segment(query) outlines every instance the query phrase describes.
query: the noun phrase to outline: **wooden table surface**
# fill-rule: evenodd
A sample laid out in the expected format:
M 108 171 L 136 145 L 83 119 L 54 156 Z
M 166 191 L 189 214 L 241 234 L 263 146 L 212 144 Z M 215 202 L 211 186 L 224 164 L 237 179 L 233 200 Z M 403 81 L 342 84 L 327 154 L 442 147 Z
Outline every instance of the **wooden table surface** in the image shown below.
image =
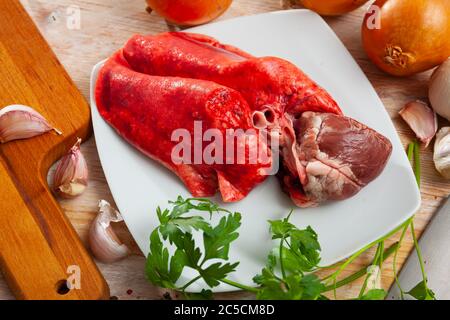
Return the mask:
M 146 12 L 145 0 L 21 0 L 25 7 L 83 94 L 88 100 L 89 77 L 93 64 L 107 57 L 123 44 L 133 33 L 157 33 L 171 29 L 160 16 Z M 339 17 L 326 19 L 366 74 L 378 93 L 390 114 L 402 140 L 405 145 L 413 138 L 413 134 L 396 114 L 406 102 L 419 98 L 426 99 L 429 72 L 405 79 L 394 78 L 384 74 L 375 67 L 368 60 L 361 46 L 360 31 L 364 9 L 360 9 L 349 14 Z M 99 266 L 110 286 L 112 296 L 121 299 L 162 299 L 166 290 L 156 288 L 147 283 L 144 276 L 144 259 L 124 224 L 116 228 L 121 239 L 131 246 L 133 255 L 125 260 L 109 265 L 99 263 Z M 95 139 L 93 137 L 81 146 L 90 168 L 89 186 L 85 194 L 74 200 L 60 200 L 61 205 L 81 237 L 85 242 L 90 222 L 96 214 L 98 200 L 103 199 L 114 203 L 103 173 L 96 150 Z M 450 192 L 450 183 L 439 177 L 433 166 L 431 148 L 422 151 L 422 206 L 415 219 L 417 233 L 421 233 L 444 197 Z M 233 6 L 220 19 L 286 9 L 287 5 L 279 0 L 234 0 Z M 360 280 L 338 290 L 338 298 L 349 298 L 357 295 L 361 285 Z M 358 259 L 347 268 L 343 275 L 347 275 L 370 262 L 373 254 L 373 250 Z M 382 280 L 383 288 L 388 289 L 393 281 L 391 258 L 384 265 Z M 408 234 L 399 253 L 398 268 L 402 265 L 412 247 L 410 234 Z M 0 299 L 10 299 L 14 298 L 4 282 L 0 277 Z M 243 293 L 218 294 L 218 298 L 245 298 L 250 296 Z M 80 9 L 80 29 L 73 23 L 73 13 Z M 386 245 L 398 240 L 398 233 Z

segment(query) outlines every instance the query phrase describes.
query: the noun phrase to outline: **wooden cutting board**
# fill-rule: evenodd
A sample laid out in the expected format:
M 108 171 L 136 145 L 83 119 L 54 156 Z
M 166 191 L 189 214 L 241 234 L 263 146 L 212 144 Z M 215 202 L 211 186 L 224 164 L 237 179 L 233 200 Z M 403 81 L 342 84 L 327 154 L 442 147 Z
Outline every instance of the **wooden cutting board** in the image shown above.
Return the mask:
M 15 141 L 0 145 L 0 266 L 9 285 L 16 297 L 23 299 L 96 299 L 109 298 L 109 288 L 49 189 L 46 180 L 48 168 L 73 145 L 77 137 L 84 139 L 88 137 L 90 130 L 90 113 L 88 105 L 51 50 L 18 0 L 0 0 L 0 108 L 13 104 L 29 105 L 41 113 L 57 128 L 63 132 L 61 136 L 51 133 L 27 140 Z M 71 291 L 66 285 L 67 278 L 75 287 Z

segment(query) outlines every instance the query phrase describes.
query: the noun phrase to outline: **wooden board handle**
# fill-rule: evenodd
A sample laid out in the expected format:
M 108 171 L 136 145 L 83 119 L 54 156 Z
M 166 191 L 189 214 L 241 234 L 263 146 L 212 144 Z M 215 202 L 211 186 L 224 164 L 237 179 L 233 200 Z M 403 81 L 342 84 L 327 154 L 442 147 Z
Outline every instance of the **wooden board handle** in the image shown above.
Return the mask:
M 0 246 L 1 266 L 7 281 L 18 299 L 109 299 L 109 289 L 95 264 L 88 255 L 76 233 L 43 182 L 39 185 L 33 184 L 33 188 L 21 179 L 15 179 L 16 176 L 6 161 L 2 161 L 0 167 L 0 184 L 2 188 L 0 195 L 0 225 L 3 229 L 0 233 Z

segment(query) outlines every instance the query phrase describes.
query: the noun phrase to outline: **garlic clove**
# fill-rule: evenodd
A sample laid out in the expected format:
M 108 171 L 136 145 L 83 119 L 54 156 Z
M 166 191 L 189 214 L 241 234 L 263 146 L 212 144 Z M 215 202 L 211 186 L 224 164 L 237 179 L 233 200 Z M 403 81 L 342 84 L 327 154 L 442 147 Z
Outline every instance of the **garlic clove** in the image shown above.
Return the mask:
M 399 113 L 400 115 L 415 133 L 418 139 L 424 143 L 426 148 L 436 133 L 438 124 L 437 123 L 437 116 L 435 112 L 424 102 L 418 100 L 407 103 L 403 109 Z
M 126 257 L 131 253 L 128 247 L 120 241 L 111 226 L 111 222 L 120 222 L 124 220 L 121 215 L 117 210 L 113 209 L 107 201 L 101 200 L 99 203 L 99 213 L 90 226 L 89 235 L 89 241 L 92 253 L 100 261 L 106 263 L 111 263 L 122 259 Z
M 70 197 L 74 197 L 82 194 L 85 190 L 87 186 L 78 180 L 77 182 L 70 182 L 66 184 L 62 185 L 58 187 L 58 191 L 63 195 L 67 195 L 70 199 Z
M 434 71 L 430 79 L 429 88 L 429 99 L 431 104 L 433 108 L 436 113 L 450 121 L 450 58 L 448 58 L 443 64 Z
M 30 107 L 22 105 L 10 105 L 0 110 L 0 143 L 5 143 L 14 140 L 31 138 L 40 135 L 49 131 L 54 130 L 57 134 L 61 134 L 60 131 L 52 127 L 42 115 Z
M 436 139 L 434 147 L 434 153 L 433 158 L 435 166 L 438 172 L 445 178 L 450 180 L 450 127 L 442 127 L 436 135 Z
M 56 192 L 63 197 L 68 198 L 72 198 L 81 195 L 85 190 L 88 184 L 88 170 L 86 161 L 80 149 L 81 139 L 78 138 L 77 142 L 61 160 L 56 169 L 53 181 L 53 185 Z

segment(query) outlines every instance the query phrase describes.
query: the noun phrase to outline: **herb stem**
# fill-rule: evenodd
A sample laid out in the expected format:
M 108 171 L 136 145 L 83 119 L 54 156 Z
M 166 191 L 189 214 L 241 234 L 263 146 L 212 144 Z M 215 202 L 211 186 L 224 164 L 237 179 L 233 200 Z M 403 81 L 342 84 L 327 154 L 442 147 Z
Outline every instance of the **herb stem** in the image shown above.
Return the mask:
M 415 144 L 416 143 L 412 142 L 408 144 L 407 155 L 407 156 L 410 162 L 411 161 L 413 160 L 413 156 L 414 152 Z
M 361 287 L 360 292 L 358 296 L 357 300 L 362 299 L 360 298 L 364 295 L 365 289 L 366 291 L 368 281 L 370 274 L 367 274 L 365 278 L 362 286 Z
M 381 242 L 380 250 L 380 254 L 378 258 L 378 262 L 377 262 L 381 270 L 382 264 L 382 260 L 384 249 L 384 242 L 385 241 Z
M 338 288 L 346 285 L 364 276 L 367 272 L 367 267 L 363 267 L 358 271 L 347 277 L 341 280 L 336 283 L 336 288 Z M 394 244 L 387 249 L 386 249 L 384 253 L 381 261 L 383 262 L 386 260 L 398 249 L 399 243 L 394 243 Z M 334 289 L 334 285 L 332 285 L 325 287 L 325 289 L 321 292 L 325 292 L 330 291 Z M 374 263 L 372 260 L 372 264 Z
M 396 251 L 395 252 L 393 260 L 393 268 L 394 278 L 397 286 L 400 292 L 400 296 L 403 301 L 404 297 L 404 292 L 403 288 L 402 288 L 398 278 L 397 266 L 397 262 L 398 252 L 402 244 L 403 240 L 410 225 L 410 223 L 406 225 L 405 226 L 402 232 L 398 243 L 398 247 Z M 413 218 L 410 218 L 411 222 Z
M 198 276 L 194 278 L 187 283 L 182 287 L 178 290 L 184 292 L 188 287 L 201 278 L 201 275 L 198 275 Z
M 411 231 L 415 248 L 418 258 L 420 265 L 422 275 L 424 282 L 425 287 L 427 288 L 427 276 L 426 276 L 424 264 L 422 256 L 420 247 L 417 240 L 415 233 L 414 223 L 412 220 L 410 226 L 411 227 Z
M 221 279 L 220 281 L 231 286 L 244 290 L 250 292 L 254 293 L 258 293 L 260 289 L 252 287 L 241 284 L 228 279 Z
M 425 286 L 426 288 L 427 284 L 427 279 L 426 275 L 423 261 L 420 247 L 418 244 L 417 237 L 416 239 L 414 224 L 413 219 L 411 219 L 410 227 L 415 248 L 420 264 L 421 271 Z M 420 162 L 420 147 L 417 141 L 415 142 L 414 143 L 414 173 L 415 173 L 418 186 L 420 188 L 421 171 Z
M 283 261 L 283 246 L 284 238 L 282 238 L 280 242 L 279 249 L 279 253 L 280 257 L 279 259 L 280 263 L 280 267 L 283 279 L 286 278 L 286 274 Z
M 352 262 L 359 256 L 370 248 L 379 243 L 389 238 L 394 234 L 404 227 L 406 225 L 410 223 L 410 219 L 409 219 L 391 231 L 381 238 L 376 240 L 372 242 L 360 249 L 348 258 L 339 268 L 339 269 L 330 275 L 326 277 L 326 279 L 331 278 L 335 280 L 340 273 Z
M 341 261 L 339 262 L 338 262 L 334 264 L 326 266 L 317 266 L 317 270 L 321 270 L 334 269 L 340 266 L 343 262 Z
M 417 183 L 420 189 L 421 181 L 421 171 L 420 152 L 420 147 L 417 141 L 415 142 L 414 143 L 414 171 Z

